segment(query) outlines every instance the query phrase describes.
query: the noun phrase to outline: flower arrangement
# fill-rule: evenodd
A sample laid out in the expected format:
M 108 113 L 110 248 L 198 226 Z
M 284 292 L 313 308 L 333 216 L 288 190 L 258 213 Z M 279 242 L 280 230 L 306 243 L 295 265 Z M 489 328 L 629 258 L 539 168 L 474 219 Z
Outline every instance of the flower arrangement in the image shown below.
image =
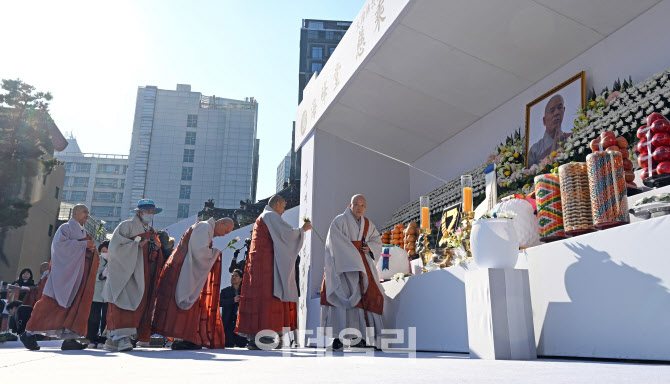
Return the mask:
M 462 264 L 466 264 L 470 263 L 473 259 L 472 256 L 468 256 L 468 254 L 462 246 L 460 246 L 454 249 L 454 255 L 451 260 L 452 267 L 453 266 L 457 266 Z
M 516 217 L 516 214 L 512 212 L 499 212 L 489 211 L 482 215 L 479 219 L 479 220 L 484 219 L 496 218 L 513 219 Z
M 592 124 L 595 120 L 602 118 L 619 99 L 625 91 L 632 87 L 632 80 L 629 76 L 629 80 L 624 80 L 623 85 L 618 79 L 614 84 L 611 92 L 607 87 L 598 95 L 593 88 L 590 92 L 585 108 L 578 110 L 578 117 L 573 121 L 572 135 L 563 142 L 559 143 L 560 147 L 545 158 L 528 168 L 524 168 L 524 156 L 525 136 L 521 135 L 520 128 L 503 143 L 498 146 L 488 158 L 486 165 L 495 163 L 497 172 L 496 176 L 499 197 L 518 193 L 529 194 L 534 191 L 534 178 L 538 175 L 551 172 L 554 168 L 571 161 L 583 161 L 588 153 L 590 140 L 599 134 Z
M 410 277 L 411 275 L 412 274 L 397 273 L 391 278 L 396 281 L 397 281 L 406 277 Z

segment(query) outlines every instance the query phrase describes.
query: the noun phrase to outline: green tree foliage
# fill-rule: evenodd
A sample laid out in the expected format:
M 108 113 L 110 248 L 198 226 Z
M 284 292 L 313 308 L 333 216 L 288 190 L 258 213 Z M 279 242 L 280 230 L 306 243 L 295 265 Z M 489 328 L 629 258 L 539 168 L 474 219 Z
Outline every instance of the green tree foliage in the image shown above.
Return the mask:
M 48 111 L 49 103 L 52 98 L 51 94 L 47 92 L 37 92 L 34 87 L 18 79 L 14 80 L 7 80 L 3 79 L 1 87 L 3 92 L 0 97 L 0 228 L 20 227 L 25 224 L 30 204 L 22 195 L 22 191 L 28 190 L 25 181 L 38 175 L 40 162 L 44 164 L 45 169 L 50 172 L 56 164 L 51 160 L 43 161 L 42 157 L 46 154 L 52 155 L 54 150 L 48 129 L 48 124 L 52 124 Z

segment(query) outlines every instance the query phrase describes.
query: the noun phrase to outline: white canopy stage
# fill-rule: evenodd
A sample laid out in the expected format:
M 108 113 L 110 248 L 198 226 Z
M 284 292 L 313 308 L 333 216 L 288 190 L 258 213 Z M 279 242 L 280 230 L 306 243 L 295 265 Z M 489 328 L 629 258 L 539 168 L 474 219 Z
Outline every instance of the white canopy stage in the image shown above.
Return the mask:
M 617 79 L 631 77 L 638 82 L 670 66 L 670 51 L 666 49 L 670 31 L 664 26 L 670 13 L 670 0 L 611 1 L 531 0 L 368 0 L 322 71 L 311 79 L 304 91 L 304 97 L 296 112 L 296 150 L 302 147 L 301 194 L 300 216 L 309 215 L 317 232 L 324 236 L 333 217 L 343 212 L 353 194 L 360 193 L 367 197 L 367 216 L 378 226 L 384 225 L 398 208 L 465 172 L 484 163 L 495 145 L 524 124 L 526 104 L 582 70 L 586 72 L 587 88 L 603 89 Z M 323 244 L 316 236 L 308 235 L 301 255 L 303 275 L 309 270 L 309 279 L 302 280 L 301 322 L 308 329 L 315 329 L 319 323 L 318 295 L 323 276 Z M 631 353 L 628 357 L 651 358 L 643 353 Z M 592 357 L 609 357 L 595 353 Z

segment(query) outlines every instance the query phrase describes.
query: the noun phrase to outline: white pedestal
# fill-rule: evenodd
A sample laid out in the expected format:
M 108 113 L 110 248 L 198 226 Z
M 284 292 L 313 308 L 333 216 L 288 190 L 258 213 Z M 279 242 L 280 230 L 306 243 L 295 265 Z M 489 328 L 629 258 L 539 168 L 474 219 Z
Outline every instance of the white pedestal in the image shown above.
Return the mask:
M 528 360 L 537 358 L 531 304 L 528 270 L 510 269 L 480 269 L 482 270 L 467 271 L 465 275 L 465 284 L 469 349 L 471 358 L 510 360 Z

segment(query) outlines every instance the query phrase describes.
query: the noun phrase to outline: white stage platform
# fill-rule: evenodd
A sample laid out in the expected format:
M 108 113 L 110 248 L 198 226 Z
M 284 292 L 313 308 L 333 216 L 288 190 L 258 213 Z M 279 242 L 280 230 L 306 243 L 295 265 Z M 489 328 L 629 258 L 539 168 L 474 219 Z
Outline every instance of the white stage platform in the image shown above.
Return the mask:
M 536 340 L 538 355 L 598 358 L 670 360 L 670 260 L 667 243 L 670 232 L 670 217 L 666 216 L 531 248 L 521 253 L 516 268 L 528 269 Z M 383 284 L 389 297 L 386 303 L 384 318 L 386 328 L 417 328 L 417 349 L 427 351 L 468 352 L 464 278 L 465 267 L 458 266 L 411 277 L 403 281 L 390 281 Z M 474 264 L 465 268 L 477 268 Z
M 188 351 L 176 351 L 153 349 L 138 349 L 128 353 L 109 352 L 101 349 L 63 352 L 59 350 L 60 342 L 45 342 L 41 351 L 27 351 L 17 342 L 0 344 L 0 374 L 5 381 L 15 381 L 27 377 L 42 377 L 50 383 L 66 383 L 78 381 L 97 383 L 169 383 L 180 382 L 191 383 L 220 382 L 289 384 L 300 383 L 348 383 L 369 382 L 390 384 L 401 383 L 511 383 L 515 384 L 532 383 L 663 383 L 670 377 L 670 366 L 555 360 L 515 361 L 470 360 L 467 355 L 440 353 L 418 353 L 416 359 L 409 359 L 407 355 L 376 352 L 372 355 L 349 352 L 323 356 L 323 350 L 310 348 L 267 352 L 242 349 Z

